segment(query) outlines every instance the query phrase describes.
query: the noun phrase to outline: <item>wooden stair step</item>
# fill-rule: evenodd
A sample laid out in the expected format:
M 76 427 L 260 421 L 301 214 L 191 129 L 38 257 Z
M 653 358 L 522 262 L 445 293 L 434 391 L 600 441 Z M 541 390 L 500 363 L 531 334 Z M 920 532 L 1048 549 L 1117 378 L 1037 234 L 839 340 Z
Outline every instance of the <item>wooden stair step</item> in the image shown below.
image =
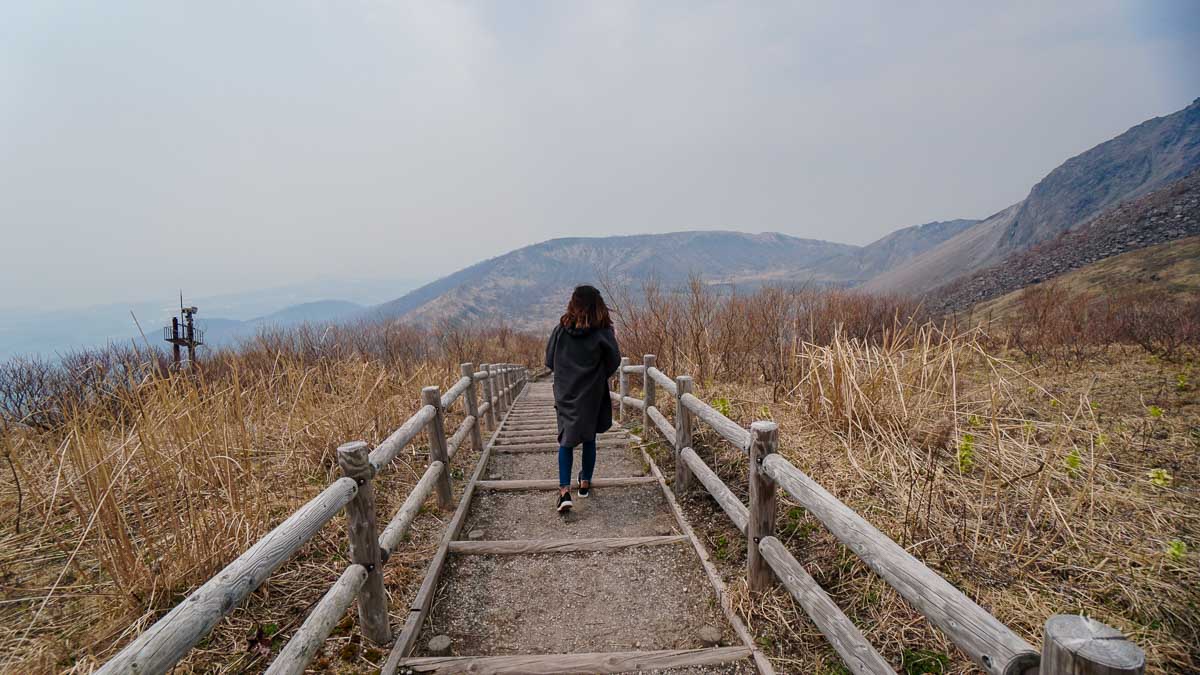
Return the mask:
M 469 541 L 452 541 L 449 546 L 450 553 L 473 555 L 495 554 L 500 555 L 579 552 L 599 552 L 646 546 L 670 545 L 688 542 L 688 537 L 681 535 L 661 536 L 588 538 L 578 539 L 493 540 Z
M 559 447 L 556 440 L 547 442 L 502 444 L 498 443 L 492 446 L 494 451 L 500 453 L 525 452 L 544 452 L 557 451 Z M 597 442 L 597 448 L 622 447 L 627 447 L 630 441 L 626 439 L 603 439 Z
M 570 539 L 663 536 L 677 534 L 676 523 L 658 486 L 652 482 L 602 487 L 598 480 L 593 495 L 585 498 L 573 493 L 574 506 L 568 514 L 556 512 L 557 480 L 541 481 L 545 487 L 510 490 L 490 490 L 478 481 L 466 523 L 456 539 L 467 539 L 472 531 L 481 530 L 483 539 L 508 540 Z
M 555 479 L 520 479 L 516 480 L 481 480 L 476 483 L 477 488 L 483 490 L 509 490 L 550 490 L 559 488 L 559 482 Z M 600 488 L 636 485 L 658 482 L 654 476 L 597 478 L 591 481 L 593 487 Z M 572 489 L 578 488 L 578 481 L 572 483 Z
M 458 656 L 405 658 L 399 661 L 398 666 L 415 672 L 452 673 L 526 674 L 535 675 L 558 673 L 615 673 L 722 664 L 743 660 L 752 655 L 749 648 L 743 646 L 674 650 L 492 656 Z

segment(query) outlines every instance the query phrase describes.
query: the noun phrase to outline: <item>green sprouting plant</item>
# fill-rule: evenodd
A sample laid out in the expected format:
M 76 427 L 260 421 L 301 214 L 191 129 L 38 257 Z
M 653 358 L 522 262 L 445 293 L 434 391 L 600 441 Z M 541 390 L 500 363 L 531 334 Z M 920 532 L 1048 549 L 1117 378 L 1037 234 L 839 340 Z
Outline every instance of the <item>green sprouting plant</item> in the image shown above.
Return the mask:
M 968 433 L 963 435 L 958 445 L 957 458 L 960 474 L 968 473 L 973 468 L 975 461 L 975 435 Z
M 1190 387 L 1189 382 L 1187 374 L 1182 372 L 1177 374 L 1176 383 L 1176 389 L 1179 391 L 1187 391 Z
M 973 414 L 968 417 L 968 425 L 972 427 L 977 427 L 982 426 L 982 419 L 977 415 Z
M 840 663 L 832 662 L 834 663 L 823 663 L 818 673 L 821 675 L 851 675 L 851 671 Z
M 729 418 L 731 411 L 731 403 L 729 399 L 725 397 L 718 397 L 713 402 L 713 407 L 722 415 Z
M 1067 454 L 1064 460 L 1064 463 L 1067 474 L 1072 478 L 1078 476 L 1082 461 L 1082 460 L 1077 448 L 1073 448 L 1070 453 Z
M 1151 483 L 1159 487 L 1169 487 L 1173 481 L 1172 475 L 1165 468 L 1153 468 L 1148 473 L 1148 477 Z
M 948 671 L 949 661 L 948 655 L 936 651 L 924 649 L 904 649 L 901 656 L 901 669 L 907 675 L 940 675 Z
M 714 543 L 714 552 L 717 557 L 722 560 L 727 560 L 732 557 L 733 553 L 732 547 L 728 538 L 724 535 L 718 535 Z
M 1164 412 L 1162 408 L 1156 405 L 1152 405 L 1148 407 L 1148 412 L 1151 418 L 1162 418 Z
M 1107 446 L 1109 439 L 1108 435 L 1104 433 L 1098 433 L 1096 437 L 1095 441 L 1098 446 L 1103 447 Z
M 1185 542 L 1178 539 L 1176 539 L 1169 542 L 1166 551 L 1167 556 L 1171 559 L 1177 562 L 1181 562 L 1185 559 L 1188 552 L 1188 548 Z
M 765 420 L 771 420 L 771 412 L 768 406 L 762 405 L 759 412 L 760 419 Z

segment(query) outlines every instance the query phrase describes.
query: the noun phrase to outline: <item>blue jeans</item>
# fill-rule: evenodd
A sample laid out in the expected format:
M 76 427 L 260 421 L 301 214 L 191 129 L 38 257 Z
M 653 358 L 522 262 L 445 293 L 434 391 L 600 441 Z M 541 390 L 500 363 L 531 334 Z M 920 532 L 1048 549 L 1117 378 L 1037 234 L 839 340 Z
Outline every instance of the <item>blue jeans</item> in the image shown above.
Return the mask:
M 558 452 L 559 477 L 560 487 L 569 487 L 571 483 L 571 476 L 573 468 L 573 447 L 560 446 Z M 582 467 L 580 475 L 580 481 L 591 481 L 596 459 L 596 444 L 595 440 L 582 442 Z

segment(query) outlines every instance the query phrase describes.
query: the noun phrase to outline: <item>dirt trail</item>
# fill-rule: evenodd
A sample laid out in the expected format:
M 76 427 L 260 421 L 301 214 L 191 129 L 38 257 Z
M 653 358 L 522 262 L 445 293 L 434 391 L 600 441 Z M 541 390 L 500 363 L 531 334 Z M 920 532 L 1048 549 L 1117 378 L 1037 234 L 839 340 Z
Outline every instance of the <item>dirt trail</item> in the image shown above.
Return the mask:
M 630 537 L 660 537 L 656 544 L 638 539 L 633 546 L 581 552 L 452 554 L 442 575 L 434 602 L 412 656 L 433 656 L 428 645 L 434 636 L 449 636 L 451 657 L 475 657 L 695 650 L 692 654 L 725 662 L 632 672 L 693 673 L 755 673 L 753 662 L 742 652 L 722 659 L 717 647 L 745 647 L 726 619 L 690 539 L 682 536 L 663 544 L 662 536 L 681 534 L 660 483 L 597 488 L 589 499 L 575 495 L 575 508 L 566 517 L 555 513 L 556 490 L 476 490 L 459 539 L 480 542 L 520 540 L 530 545 L 549 540 L 602 539 L 606 544 Z M 511 443 L 554 442 L 552 390 L 549 382 L 532 382 L 493 439 L 497 448 Z M 482 475 L 489 481 L 557 478 L 556 457 L 552 449 L 542 452 L 492 452 Z M 640 449 L 630 447 L 630 438 L 619 430 L 605 436 L 609 445 L 599 448 L 595 478 L 626 478 L 646 476 L 647 468 Z M 575 473 L 581 458 L 576 448 Z

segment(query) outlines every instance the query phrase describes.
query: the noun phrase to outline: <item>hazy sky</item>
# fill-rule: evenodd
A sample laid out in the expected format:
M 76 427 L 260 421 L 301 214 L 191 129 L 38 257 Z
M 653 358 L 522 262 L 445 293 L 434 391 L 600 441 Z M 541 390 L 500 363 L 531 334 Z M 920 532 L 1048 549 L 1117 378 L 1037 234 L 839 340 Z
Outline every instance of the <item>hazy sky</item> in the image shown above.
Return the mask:
M 1200 94 L 1200 2 L 902 3 L 547 2 L 84 2 L 0 1 L 0 306 L 65 305 L 144 298 L 160 286 L 201 296 L 320 278 L 434 277 L 516 247 L 553 237 L 700 229 L 768 230 L 862 245 L 898 227 L 937 219 L 983 217 L 1021 198 L 1038 179 L 1063 160 L 1147 118 L 1176 111 Z

